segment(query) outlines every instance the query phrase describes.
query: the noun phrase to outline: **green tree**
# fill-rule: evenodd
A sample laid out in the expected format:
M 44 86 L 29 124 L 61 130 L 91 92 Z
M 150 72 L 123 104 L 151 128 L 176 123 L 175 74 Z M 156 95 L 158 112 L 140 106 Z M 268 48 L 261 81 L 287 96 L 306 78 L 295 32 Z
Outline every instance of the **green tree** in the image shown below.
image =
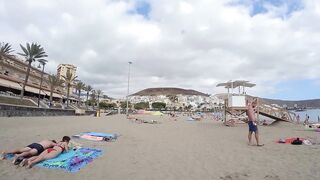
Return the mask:
M 48 57 L 48 56 L 44 50 L 41 46 L 42 45 L 35 44 L 37 43 L 32 43 L 31 46 L 28 42 L 25 47 L 20 44 L 20 46 L 23 51 L 23 53 L 18 53 L 19 55 L 24 56 L 28 64 L 26 75 L 21 92 L 20 97 L 22 99 L 24 95 L 25 89 L 26 84 L 27 84 L 30 73 L 30 70 L 32 62 L 34 62 L 38 59 L 45 58 L 43 57 Z
M 87 110 L 89 105 L 88 104 L 89 93 L 94 89 L 89 85 L 88 84 L 85 88 L 86 93 L 87 92 L 86 102 Z
M 50 102 L 52 102 L 53 98 L 53 92 L 55 88 L 63 85 L 64 81 L 62 79 L 58 79 L 60 78 L 56 75 L 53 75 L 53 74 L 49 76 L 49 80 L 50 96 Z
M 0 61 L 2 61 L 2 58 L 5 57 L 12 56 L 11 54 L 13 51 L 13 49 L 12 49 L 10 44 L 9 43 L 5 43 L 4 42 L 0 43 Z
M 138 102 L 140 103 L 136 103 L 134 106 L 134 108 L 139 110 L 140 109 L 148 109 L 149 107 L 149 102 Z
M 105 109 L 112 109 L 116 107 L 117 105 L 114 103 L 100 102 L 99 104 L 100 108 Z
M 91 97 L 90 101 L 89 101 L 92 106 L 93 110 L 95 108 L 96 100 L 96 92 L 97 91 L 93 90 L 91 92 Z
M 76 80 L 77 76 L 73 76 L 70 71 L 67 71 L 66 76 L 61 75 L 63 76 L 62 77 L 64 80 L 65 85 L 67 88 L 67 107 L 69 107 L 69 98 L 70 92 L 69 92 L 71 87 L 73 86 L 73 82 Z
M 160 102 L 155 102 L 153 103 L 152 104 L 152 108 L 155 109 L 161 110 L 162 109 L 166 108 L 166 103 Z
M 81 98 L 80 100 L 81 92 L 81 91 L 85 89 L 86 85 L 81 81 L 78 81 L 75 87 L 78 93 L 78 103 L 77 103 L 79 108 L 81 100 Z
M 122 101 L 121 103 L 120 101 L 120 106 L 122 109 L 126 109 L 127 105 L 126 101 Z M 128 107 L 132 106 L 131 105 L 131 102 L 128 102 Z
M 100 99 L 99 99 L 103 94 L 102 89 L 101 91 L 100 89 L 96 91 L 96 93 L 98 100 L 98 109 L 100 109 L 100 105 L 99 107 L 100 103 Z

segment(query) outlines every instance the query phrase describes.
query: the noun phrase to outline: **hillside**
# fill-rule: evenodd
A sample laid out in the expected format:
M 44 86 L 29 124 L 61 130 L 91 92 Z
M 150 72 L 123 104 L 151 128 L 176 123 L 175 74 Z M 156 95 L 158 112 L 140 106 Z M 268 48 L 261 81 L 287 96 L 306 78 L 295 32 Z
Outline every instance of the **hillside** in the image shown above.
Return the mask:
M 195 95 L 204 96 L 208 96 L 210 95 L 201 92 L 189 89 L 175 88 L 171 88 L 167 87 L 169 88 L 148 88 L 135 93 L 130 95 L 131 96 L 149 96 L 166 95 L 176 95 L 180 94 L 187 95 Z
M 320 108 L 320 99 L 301 100 L 289 101 L 291 100 L 283 100 L 275 99 L 261 98 L 264 103 L 271 104 L 277 104 L 281 106 L 286 105 L 288 106 L 286 107 L 291 107 L 291 108 L 295 106 L 295 104 L 296 104 L 298 108 L 302 108 L 306 107 L 313 108 Z M 220 94 L 216 94 L 215 96 L 219 97 L 217 98 L 225 99 L 227 98 L 227 94 L 226 93 L 222 93 Z
M 295 104 L 297 104 L 297 106 L 301 108 L 302 107 L 307 107 L 320 108 L 320 99 L 303 100 L 295 101 L 284 100 L 270 99 L 263 98 L 263 102 L 264 101 L 271 104 L 277 104 L 281 106 L 285 104 L 289 107 L 294 107 Z

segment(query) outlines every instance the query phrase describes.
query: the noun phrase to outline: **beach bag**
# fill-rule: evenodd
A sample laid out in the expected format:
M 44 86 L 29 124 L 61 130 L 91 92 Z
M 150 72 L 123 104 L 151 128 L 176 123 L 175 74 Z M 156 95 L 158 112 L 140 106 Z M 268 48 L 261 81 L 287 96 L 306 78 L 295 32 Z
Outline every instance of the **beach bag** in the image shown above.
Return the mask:
M 291 144 L 294 145 L 302 145 L 303 142 L 298 138 L 294 140 L 293 140 Z

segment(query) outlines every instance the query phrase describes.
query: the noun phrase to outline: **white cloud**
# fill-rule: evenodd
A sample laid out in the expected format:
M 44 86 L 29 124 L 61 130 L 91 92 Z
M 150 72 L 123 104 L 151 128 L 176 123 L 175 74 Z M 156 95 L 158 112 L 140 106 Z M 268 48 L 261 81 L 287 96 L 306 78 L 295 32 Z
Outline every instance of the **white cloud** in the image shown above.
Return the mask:
M 283 80 L 302 79 L 317 79 L 320 75 L 319 51 L 320 23 L 316 23 L 320 16 L 320 2 L 316 0 L 304 0 L 304 9 L 291 13 L 290 17 L 282 18 L 277 16 L 288 9 L 269 7 L 269 13 L 250 16 L 250 7 L 229 5 L 233 1 L 217 0 L 180 1 L 164 0 L 149 0 L 151 11 L 147 20 L 143 15 L 129 13 L 134 12 L 135 0 L 116 1 L 110 0 L 81 0 L 75 1 L 53 0 L 30 1 L 16 0 L 8 1 L 0 0 L 0 10 L 4 9 L 7 13 L 0 13 L 0 40 L 12 43 L 17 52 L 21 51 L 18 46 L 27 42 L 37 42 L 43 45 L 49 56 L 48 71 L 55 72 L 56 66 L 60 63 L 71 63 L 78 66 L 78 75 L 81 80 L 105 91 L 105 94 L 123 98 L 126 94 L 127 83 L 128 61 L 133 61 L 131 79 L 131 93 L 144 88 L 157 86 L 192 88 L 207 93 L 217 93 L 225 90 L 215 87 L 215 83 L 227 81 L 231 79 L 248 79 L 259 85 L 250 91 L 255 94 L 265 96 L 276 92 L 275 85 Z
M 188 14 L 192 13 L 193 9 L 193 6 L 190 4 L 184 1 L 181 1 L 179 5 L 180 12 L 183 14 Z

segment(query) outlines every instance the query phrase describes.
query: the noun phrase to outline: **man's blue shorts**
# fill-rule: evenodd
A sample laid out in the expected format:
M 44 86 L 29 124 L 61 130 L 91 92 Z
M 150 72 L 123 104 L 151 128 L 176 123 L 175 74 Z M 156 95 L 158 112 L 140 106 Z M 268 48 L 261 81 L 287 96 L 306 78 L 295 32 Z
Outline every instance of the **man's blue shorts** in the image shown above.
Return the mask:
M 256 132 L 257 130 L 257 126 L 252 122 L 254 121 L 248 121 L 249 129 L 250 132 Z

